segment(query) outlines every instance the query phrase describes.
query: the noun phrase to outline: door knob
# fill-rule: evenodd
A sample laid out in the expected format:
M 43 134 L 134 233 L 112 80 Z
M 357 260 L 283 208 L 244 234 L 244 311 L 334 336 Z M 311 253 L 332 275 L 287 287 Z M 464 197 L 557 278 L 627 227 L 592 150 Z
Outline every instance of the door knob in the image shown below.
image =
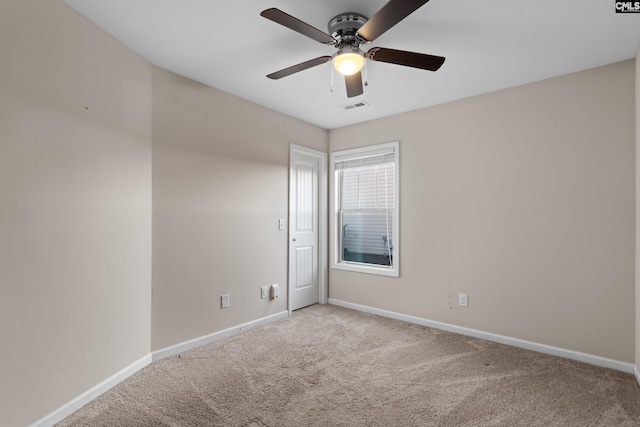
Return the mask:
M 295 236 L 294 238 L 293 236 L 292 241 L 295 242 L 296 240 Z

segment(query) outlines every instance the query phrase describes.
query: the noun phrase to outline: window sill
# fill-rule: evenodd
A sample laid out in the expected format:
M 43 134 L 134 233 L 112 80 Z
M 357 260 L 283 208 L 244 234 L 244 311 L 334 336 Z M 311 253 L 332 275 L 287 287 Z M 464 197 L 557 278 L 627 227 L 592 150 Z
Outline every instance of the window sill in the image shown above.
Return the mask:
M 392 277 L 399 277 L 399 272 L 397 266 L 393 268 L 372 265 L 368 265 L 360 263 L 346 262 L 342 262 L 340 263 L 333 263 L 331 266 L 332 269 L 356 272 L 370 274 Z

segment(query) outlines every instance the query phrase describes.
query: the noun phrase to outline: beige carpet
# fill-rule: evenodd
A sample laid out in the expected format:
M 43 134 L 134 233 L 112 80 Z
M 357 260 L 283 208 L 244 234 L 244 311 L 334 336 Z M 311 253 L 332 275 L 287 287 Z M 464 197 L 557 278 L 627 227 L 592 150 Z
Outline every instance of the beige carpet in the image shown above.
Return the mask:
M 485 341 L 332 306 L 316 305 L 296 312 L 290 318 L 153 363 L 61 422 L 59 426 L 584 426 L 640 426 L 640 390 L 632 375 Z

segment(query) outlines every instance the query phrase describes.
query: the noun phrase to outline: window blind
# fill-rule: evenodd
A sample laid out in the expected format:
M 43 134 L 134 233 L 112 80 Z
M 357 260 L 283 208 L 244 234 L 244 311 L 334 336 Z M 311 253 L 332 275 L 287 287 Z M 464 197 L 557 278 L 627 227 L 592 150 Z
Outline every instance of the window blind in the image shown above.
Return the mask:
M 393 148 L 388 148 L 386 149 L 381 149 L 368 152 L 364 155 L 361 153 L 347 154 L 334 157 L 334 170 L 340 170 L 387 163 L 395 163 L 395 154 Z

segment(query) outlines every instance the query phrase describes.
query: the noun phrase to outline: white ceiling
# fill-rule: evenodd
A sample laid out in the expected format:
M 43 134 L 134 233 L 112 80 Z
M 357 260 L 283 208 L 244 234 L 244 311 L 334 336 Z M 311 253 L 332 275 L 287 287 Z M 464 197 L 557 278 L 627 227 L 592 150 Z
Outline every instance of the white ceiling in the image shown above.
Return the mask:
M 361 97 L 347 98 L 342 77 L 336 74 L 335 92 L 331 92 L 331 62 L 276 80 L 266 79 L 267 74 L 316 57 L 334 54 L 335 48 L 321 44 L 260 16 L 261 10 L 276 7 L 326 32 L 328 20 L 342 12 L 358 12 L 370 17 L 385 4 L 387 0 L 334 0 L 312 1 L 275 0 L 65 0 L 66 3 L 151 63 L 160 67 L 272 109 L 327 129 L 331 129 L 599 66 L 635 57 L 640 47 L 640 14 L 615 14 L 615 0 L 432 0 L 362 50 L 377 46 L 439 55 L 447 58 L 441 69 L 435 73 L 396 65 L 369 61 L 367 69 L 369 83 Z M 341 107 L 362 100 L 369 106 L 346 111 Z

